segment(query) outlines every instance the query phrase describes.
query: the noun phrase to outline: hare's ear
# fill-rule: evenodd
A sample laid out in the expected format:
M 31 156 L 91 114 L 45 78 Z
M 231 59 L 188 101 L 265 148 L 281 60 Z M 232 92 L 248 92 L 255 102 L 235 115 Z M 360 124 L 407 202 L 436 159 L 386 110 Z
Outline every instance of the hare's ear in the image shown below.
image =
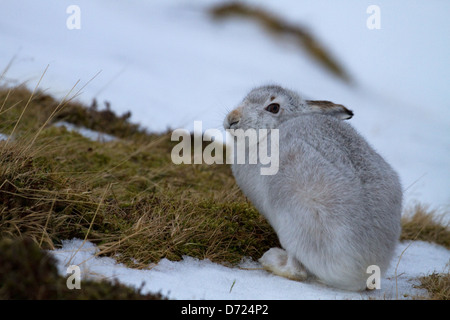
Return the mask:
M 306 100 L 306 102 L 313 112 L 325 114 L 334 116 L 342 120 L 347 120 L 353 117 L 353 112 L 342 105 L 333 103 L 334 102 L 319 100 Z

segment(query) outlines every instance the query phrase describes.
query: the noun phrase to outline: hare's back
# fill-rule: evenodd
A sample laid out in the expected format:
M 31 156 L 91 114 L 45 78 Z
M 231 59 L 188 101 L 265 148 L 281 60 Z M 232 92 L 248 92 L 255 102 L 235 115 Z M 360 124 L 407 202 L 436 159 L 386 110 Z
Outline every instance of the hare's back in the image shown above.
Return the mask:
M 344 121 L 328 116 L 316 114 L 297 117 L 285 122 L 279 127 L 280 143 L 280 156 L 284 153 L 288 153 L 299 146 L 306 146 L 315 153 L 315 157 L 319 156 L 329 163 L 337 168 L 345 168 L 354 171 L 357 176 L 364 182 L 373 178 L 393 174 L 392 169 L 383 159 L 366 141 L 351 125 Z

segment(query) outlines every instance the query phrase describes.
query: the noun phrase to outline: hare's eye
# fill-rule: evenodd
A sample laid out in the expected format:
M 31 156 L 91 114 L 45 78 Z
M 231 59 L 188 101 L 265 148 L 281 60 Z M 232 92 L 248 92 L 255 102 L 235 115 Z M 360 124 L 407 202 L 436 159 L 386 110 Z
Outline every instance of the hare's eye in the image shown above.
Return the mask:
M 280 105 L 277 103 L 273 103 L 269 105 L 264 109 L 270 112 L 275 114 L 279 112 L 280 108 Z

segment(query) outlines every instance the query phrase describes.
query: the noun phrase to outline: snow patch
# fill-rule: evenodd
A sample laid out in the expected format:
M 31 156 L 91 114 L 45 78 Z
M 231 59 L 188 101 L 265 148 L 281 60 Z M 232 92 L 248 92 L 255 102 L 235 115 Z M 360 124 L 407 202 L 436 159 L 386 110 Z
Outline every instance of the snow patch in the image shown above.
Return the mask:
M 72 131 L 77 132 L 81 135 L 93 141 L 106 142 L 117 140 L 117 137 L 104 133 L 92 130 L 84 127 L 80 127 L 70 123 L 62 121 L 52 124 L 57 127 L 65 127 L 68 131 Z
M 416 295 L 426 296 L 426 291 L 414 288 L 415 278 L 437 272 L 448 272 L 450 257 L 450 250 L 434 244 L 420 241 L 411 241 L 400 243 L 397 247 L 395 255 L 390 268 L 381 280 L 381 289 L 362 292 L 350 292 L 332 288 L 311 280 L 304 282 L 299 282 L 276 276 L 262 269 L 260 264 L 248 258 L 243 260 L 237 267 L 229 267 L 206 260 L 201 260 L 186 256 L 180 261 L 171 261 L 164 259 L 146 269 L 141 270 L 130 268 L 118 263 L 112 258 L 95 256 L 100 251 L 94 244 L 77 239 L 64 241 L 61 249 L 57 249 L 49 252 L 57 259 L 60 275 L 66 276 L 66 268 L 70 265 L 80 265 L 82 278 L 105 279 L 114 279 L 126 285 L 136 288 L 142 288 L 143 293 L 160 293 L 172 299 L 244 300 L 338 299 L 404 299 Z

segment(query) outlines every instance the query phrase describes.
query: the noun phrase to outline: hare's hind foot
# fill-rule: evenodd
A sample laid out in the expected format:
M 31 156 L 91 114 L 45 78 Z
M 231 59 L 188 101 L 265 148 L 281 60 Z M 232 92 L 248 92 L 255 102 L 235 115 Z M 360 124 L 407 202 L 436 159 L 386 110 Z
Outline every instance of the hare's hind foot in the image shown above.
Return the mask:
M 277 275 L 293 280 L 302 281 L 306 280 L 308 275 L 306 270 L 303 266 L 297 259 L 293 257 L 288 255 L 286 251 L 280 248 L 272 248 L 265 252 L 264 254 L 259 260 L 263 267 L 265 269 Z

